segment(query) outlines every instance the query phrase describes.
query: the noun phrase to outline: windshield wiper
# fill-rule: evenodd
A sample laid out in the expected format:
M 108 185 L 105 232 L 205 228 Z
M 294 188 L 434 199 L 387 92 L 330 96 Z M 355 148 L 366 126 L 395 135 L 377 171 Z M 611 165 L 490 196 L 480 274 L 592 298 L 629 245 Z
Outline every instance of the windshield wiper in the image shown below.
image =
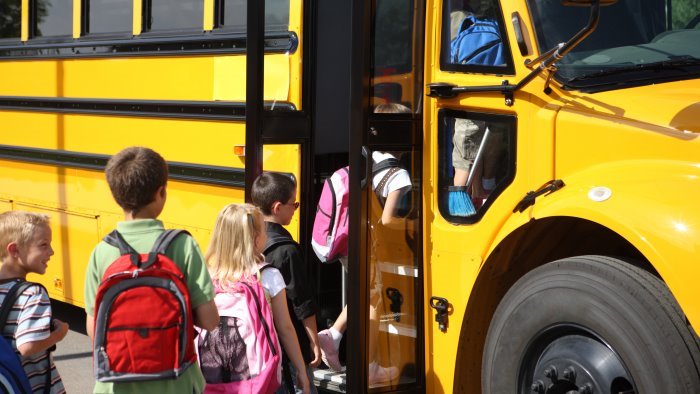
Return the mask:
M 700 59 L 690 56 L 684 56 L 659 62 L 640 64 L 636 64 L 632 66 L 628 66 L 599 71 L 594 73 L 586 74 L 566 80 L 566 84 L 593 79 L 601 77 L 619 74 L 630 73 L 640 71 L 655 71 L 677 69 L 682 69 L 683 67 L 700 65 Z

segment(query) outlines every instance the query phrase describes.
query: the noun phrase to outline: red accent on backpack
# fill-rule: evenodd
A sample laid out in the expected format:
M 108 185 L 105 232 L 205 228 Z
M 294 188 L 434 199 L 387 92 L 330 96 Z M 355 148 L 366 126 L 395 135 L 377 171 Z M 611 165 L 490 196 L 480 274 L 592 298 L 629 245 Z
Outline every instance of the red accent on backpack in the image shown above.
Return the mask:
M 329 262 L 339 257 L 348 255 L 348 214 L 349 192 L 349 167 L 346 166 L 334 172 L 324 183 L 315 218 L 312 233 L 312 247 L 321 262 Z
M 121 254 L 106 270 L 98 290 L 95 305 L 95 325 L 93 363 L 96 380 L 103 382 L 127 382 L 170 379 L 175 379 L 197 361 L 194 346 L 194 327 L 189 293 L 184 276 L 177 266 L 165 253 L 168 246 L 181 233 L 189 234 L 183 230 L 168 230 L 159 236 L 149 254 L 138 254 L 115 230 L 104 238 L 105 242 L 118 248 Z

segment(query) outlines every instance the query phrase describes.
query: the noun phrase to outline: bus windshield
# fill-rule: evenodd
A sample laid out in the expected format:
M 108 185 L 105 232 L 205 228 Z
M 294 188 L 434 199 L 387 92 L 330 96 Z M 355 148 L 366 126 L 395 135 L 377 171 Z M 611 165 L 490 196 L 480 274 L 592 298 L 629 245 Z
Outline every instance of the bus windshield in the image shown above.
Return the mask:
M 609 89 L 667 81 L 697 78 L 700 71 L 700 0 L 639 0 L 635 1 L 619 1 L 615 4 L 601 8 L 600 22 L 594 32 L 556 64 L 557 68 L 556 79 L 566 87 L 573 89 Z M 587 24 L 590 11 L 587 7 L 562 6 L 560 0 L 528 0 L 534 23 L 540 52 L 544 52 L 569 39 Z

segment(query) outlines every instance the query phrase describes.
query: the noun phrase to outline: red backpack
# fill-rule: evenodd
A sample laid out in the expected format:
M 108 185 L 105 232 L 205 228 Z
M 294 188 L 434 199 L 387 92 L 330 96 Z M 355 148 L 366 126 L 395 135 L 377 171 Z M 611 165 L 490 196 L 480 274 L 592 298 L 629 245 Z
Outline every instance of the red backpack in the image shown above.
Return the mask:
M 189 234 L 183 230 L 167 230 L 158 237 L 150 253 L 138 254 L 115 229 L 104 238 L 105 242 L 119 249 L 121 255 L 106 270 L 98 290 L 95 305 L 93 366 L 96 379 L 102 382 L 126 382 L 173 379 L 183 374 L 186 369 L 197 362 L 194 347 L 194 330 L 189 293 L 184 276 L 178 267 L 165 253 L 170 243 L 181 233 Z

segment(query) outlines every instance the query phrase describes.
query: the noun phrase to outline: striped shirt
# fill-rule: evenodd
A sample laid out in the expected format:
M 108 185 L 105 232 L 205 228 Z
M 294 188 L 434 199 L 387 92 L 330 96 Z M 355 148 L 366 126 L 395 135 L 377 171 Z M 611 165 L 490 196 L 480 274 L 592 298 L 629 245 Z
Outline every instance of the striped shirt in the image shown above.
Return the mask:
M 17 299 L 10 312 L 2 334 L 11 344 L 13 348 L 19 354 L 17 347 L 23 344 L 48 338 L 50 334 L 51 306 L 49 296 L 41 286 L 29 286 Z M 44 393 L 47 373 L 51 372 L 51 394 L 59 394 L 66 393 L 63 384 L 49 352 L 45 351 L 29 356 L 20 356 L 23 367 L 29 379 L 33 392 L 39 394 Z M 14 281 L 0 283 L 0 305 L 4 300 L 6 295 L 14 282 Z

